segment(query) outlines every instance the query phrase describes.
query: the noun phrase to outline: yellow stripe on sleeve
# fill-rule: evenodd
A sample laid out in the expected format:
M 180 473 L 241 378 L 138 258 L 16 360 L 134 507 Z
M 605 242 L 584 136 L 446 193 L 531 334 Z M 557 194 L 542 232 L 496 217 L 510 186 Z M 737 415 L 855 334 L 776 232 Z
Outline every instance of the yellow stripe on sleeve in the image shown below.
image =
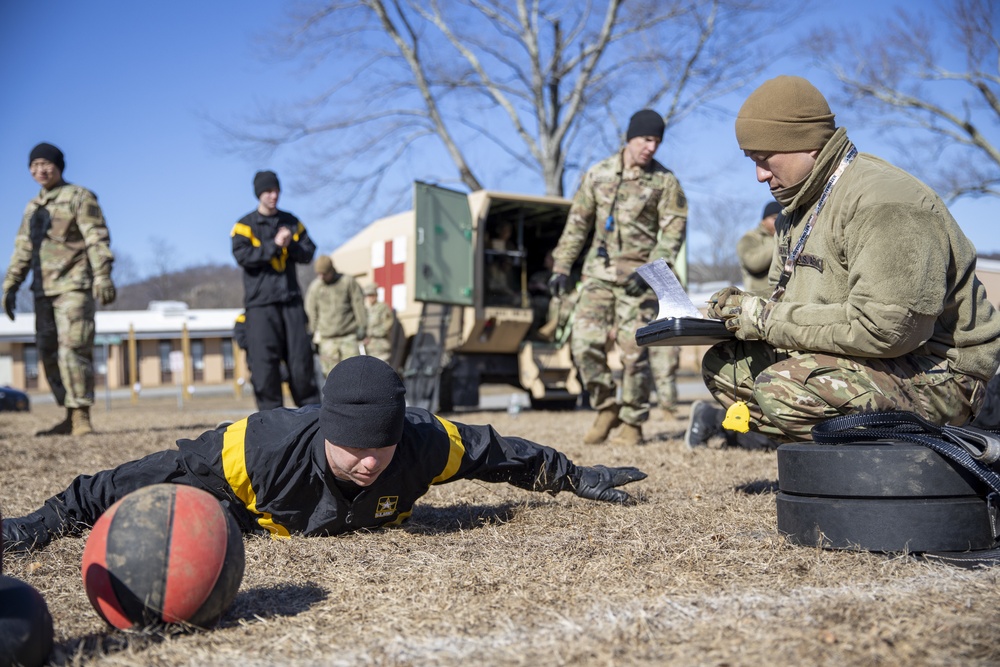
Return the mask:
M 457 428 L 453 423 L 435 414 L 435 418 L 439 420 L 448 434 L 450 442 L 450 448 L 448 460 L 444 468 L 440 474 L 432 480 L 431 484 L 436 484 L 446 481 L 455 475 L 458 471 L 465 452 L 465 448 Z
M 247 424 L 246 418 L 229 426 L 224 433 L 222 460 L 225 476 L 230 486 L 236 495 L 245 505 L 249 511 L 260 516 L 257 523 L 271 534 L 272 539 L 289 538 L 290 534 L 287 528 L 273 521 L 271 514 L 259 511 L 256 506 L 257 500 L 246 465 L 245 450 L 245 440 Z
M 236 222 L 231 233 L 231 237 L 238 235 L 248 238 L 254 247 L 260 247 L 260 240 L 256 238 L 251 229 L 248 225 Z

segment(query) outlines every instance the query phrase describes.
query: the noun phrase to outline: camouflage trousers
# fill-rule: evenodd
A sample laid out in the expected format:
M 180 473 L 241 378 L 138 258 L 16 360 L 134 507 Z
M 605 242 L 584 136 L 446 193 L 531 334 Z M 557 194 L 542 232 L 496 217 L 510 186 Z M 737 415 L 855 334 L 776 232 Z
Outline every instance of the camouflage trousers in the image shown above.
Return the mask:
M 390 362 L 392 354 L 391 343 L 387 338 L 370 338 L 365 346 L 365 353 L 388 363 Z
M 702 373 L 707 387 L 719 402 L 727 408 L 737 400 L 744 400 L 750 408 L 751 428 L 780 441 L 811 441 L 811 427 L 831 417 L 863 411 L 901 410 L 915 413 L 936 424 L 964 424 L 974 415 L 984 400 L 986 381 L 950 370 L 947 360 L 934 357 L 911 355 L 890 359 L 860 358 L 819 353 L 778 350 L 761 341 L 735 341 L 716 344 L 704 355 Z
M 335 337 L 324 337 L 319 339 L 318 347 L 323 376 L 326 377 L 339 362 L 350 357 L 359 356 L 360 352 L 358 339 L 355 333 L 343 336 Z
M 37 350 L 45 371 L 46 379 L 58 404 L 70 408 L 88 407 L 94 404 L 93 348 L 95 333 L 95 303 L 90 290 L 69 292 L 51 297 L 35 295 L 35 318 Z
M 573 316 L 571 342 L 572 356 L 595 409 L 602 410 L 618 405 L 617 387 L 607 360 L 607 353 L 612 343 L 617 342 L 623 363 L 621 404 L 618 417 L 625 423 L 636 425 L 646 421 L 649 415 L 649 399 L 652 387 L 652 376 L 647 348 L 640 348 L 635 341 L 635 331 L 651 321 L 655 315 L 657 303 L 651 290 L 638 297 L 627 296 L 623 287 L 600 279 L 585 278 Z
M 676 374 L 680 361 L 680 348 L 676 346 L 651 346 L 649 350 L 649 360 L 652 372 L 657 398 L 657 403 L 661 408 L 672 409 L 677 405 L 677 391 Z

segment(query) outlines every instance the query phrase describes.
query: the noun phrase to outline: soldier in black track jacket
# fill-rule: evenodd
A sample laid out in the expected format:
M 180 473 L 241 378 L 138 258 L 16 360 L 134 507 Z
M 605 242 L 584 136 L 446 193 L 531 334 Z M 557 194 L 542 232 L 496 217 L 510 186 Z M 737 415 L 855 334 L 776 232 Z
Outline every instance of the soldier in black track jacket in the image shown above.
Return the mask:
M 296 274 L 296 264 L 310 264 L 315 253 L 315 246 L 301 222 L 292 214 L 277 209 L 280 187 L 276 174 L 270 171 L 261 171 L 254 176 L 254 190 L 259 202 L 258 208 L 236 223 L 231 233 L 233 254 L 244 273 L 244 302 L 246 313 L 247 353 L 258 410 L 264 410 L 282 407 L 281 374 L 281 361 L 287 366 L 289 387 L 295 404 L 299 406 L 318 403 L 319 395 L 313 372 L 312 348 L 302 296 Z
M 194 486 L 215 495 L 246 533 L 268 534 L 276 539 L 296 534 L 322 536 L 398 523 L 408 518 L 416 501 L 434 485 L 462 479 L 509 483 L 523 489 L 556 493 L 565 489 L 587 499 L 630 504 L 634 499 L 617 487 L 646 477 L 638 468 L 576 467 L 563 453 L 524 439 L 499 435 L 491 426 L 470 426 L 447 420 L 421 409 L 405 407 L 404 388 L 393 368 L 371 356 L 345 359 L 329 374 L 324 389 L 322 406 L 260 412 L 238 422 L 205 433 L 195 440 L 179 440 L 177 449 L 160 452 L 94 475 L 77 477 L 70 486 L 27 517 L 3 520 L 3 538 L 8 551 L 25 551 L 46 545 L 54 536 L 78 534 L 91 526 L 110 505 L 134 490 L 159 482 Z

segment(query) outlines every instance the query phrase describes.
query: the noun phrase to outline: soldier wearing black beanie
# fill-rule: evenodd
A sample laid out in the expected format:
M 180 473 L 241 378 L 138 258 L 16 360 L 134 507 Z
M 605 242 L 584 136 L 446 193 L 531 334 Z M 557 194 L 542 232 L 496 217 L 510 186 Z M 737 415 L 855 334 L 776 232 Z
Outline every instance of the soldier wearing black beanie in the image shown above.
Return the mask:
M 272 170 L 256 171 L 253 180 L 254 193 L 258 200 L 257 208 L 239 220 L 231 231 L 233 256 L 243 270 L 248 362 L 251 367 L 251 378 L 258 409 L 271 409 L 283 406 L 282 363 L 287 371 L 287 378 L 293 401 L 298 406 L 318 403 L 320 396 L 314 373 L 312 345 L 301 291 L 296 274 L 296 264 L 311 264 L 316 248 L 303 224 L 292 214 L 277 208 L 280 192 L 278 177 Z
M 662 117 L 658 112 L 649 109 L 645 109 L 632 114 L 626 136 L 626 140 L 629 141 L 636 137 L 655 137 L 662 141 L 665 129 L 665 124 Z
M 275 172 L 271 171 L 258 171 L 255 175 L 253 182 L 255 196 L 259 199 L 262 193 L 273 190 L 280 190 L 280 186 L 278 178 Z
M 585 499 L 632 505 L 636 501 L 619 487 L 647 476 L 635 467 L 576 466 L 560 451 L 522 438 L 501 436 L 492 426 L 456 423 L 422 409 L 405 407 L 405 388 L 392 368 L 376 357 L 360 356 L 341 361 L 327 377 L 322 405 L 292 410 L 267 410 L 203 433 L 198 439 L 178 441 L 177 446 L 93 475 L 81 476 L 29 516 L 3 519 L 3 541 L 8 552 L 22 552 L 40 548 L 57 536 L 82 533 L 116 500 L 141 487 L 166 482 L 198 487 L 219 499 L 243 531 L 284 539 L 292 535 L 326 536 L 402 523 L 411 515 L 415 503 L 434 485 L 466 479 L 489 483 L 507 483 L 529 491 L 555 493 L 565 490 Z
M 51 144 L 43 142 L 35 146 L 31 151 L 29 155 L 29 167 L 35 159 L 44 159 L 56 165 L 62 173 L 65 169 L 65 162 L 63 153 L 59 148 Z

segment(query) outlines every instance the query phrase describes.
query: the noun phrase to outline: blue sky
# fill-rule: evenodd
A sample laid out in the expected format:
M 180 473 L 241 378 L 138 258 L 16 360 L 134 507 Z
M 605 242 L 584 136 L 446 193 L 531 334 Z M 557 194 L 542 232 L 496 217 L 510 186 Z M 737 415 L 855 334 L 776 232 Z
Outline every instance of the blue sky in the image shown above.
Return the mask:
M 24 205 L 38 190 L 27 169 L 27 154 L 38 141 L 51 141 L 66 153 L 66 179 L 96 191 L 112 230 L 113 248 L 130 256 L 143 274 L 156 267 L 232 261 L 228 233 L 236 220 L 255 206 L 251 183 L 254 171 L 269 167 L 284 175 L 281 207 L 301 217 L 323 252 L 346 240 L 352 229 L 337 219 L 321 196 L 298 192 L 290 178 L 296 167 L 295 151 L 285 150 L 266 163 L 217 151 L 204 115 L 229 119 L 260 101 L 300 98 L 310 90 L 291 64 L 269 63 L 259 58 L 260 37 L 283 20 L 285 3 L 274 0 L 225 0 L 160 2 L 52 0 L 48 2 L 0 2 L 0 176 L 0 262 L 6 264 Z M 767 189 L 754 181 L 752 166 L 739 152 L 733 137 L 731 119 L 747 91 L 725 101 L 723 112 L 710 120 L 697 117 L 685 120 L 666 140 L 657 157 L 677 173 L 692 202 L 692 235 L 697 234 L 697 211 L 718 195 L 741 197 L 764 205 Z M 981 252 L 1000 250 L 993 227 L 1000 218 L 1000 200 L 983 199 L 960 201 L 951 210 Z M 888 0 L 823 3 L 810 21 L 832 22 L 848 16 L 872 25 L 889 14 L 896 3 Z M 842 120 L 861 149 L 893 160 L 892 148 L 881 145 L 878 134 Z M 776 60 L 760 80 L 781 73 L 805 75 L 824 90 L 823 74 L 787 60 Z M 414 166 L 413 179 L 427 178 Z

